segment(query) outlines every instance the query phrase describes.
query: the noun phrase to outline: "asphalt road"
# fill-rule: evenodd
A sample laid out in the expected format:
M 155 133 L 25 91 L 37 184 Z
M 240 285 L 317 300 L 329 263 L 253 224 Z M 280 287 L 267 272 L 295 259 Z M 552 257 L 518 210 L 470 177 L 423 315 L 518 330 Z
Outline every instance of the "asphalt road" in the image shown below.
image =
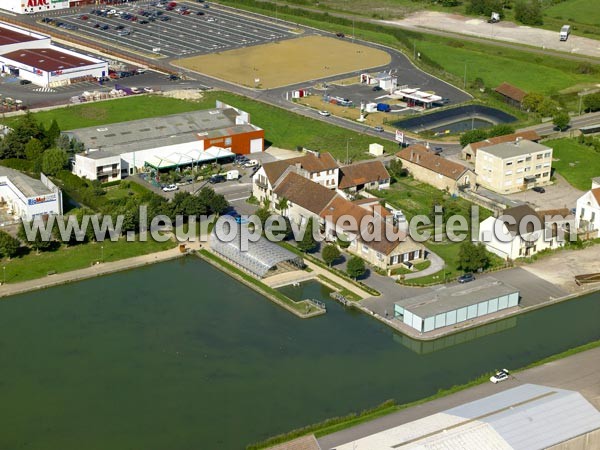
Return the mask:
M 600 408 L 600 379 L 597 370 L 600 365 L 600 347 L 553 362 L 517 373 L 507 381 L 497 384 L 485 383 L 430 402 L 406 409 L 372 421 L 317 439 L 321 449 L 327 450 L 335 447 L 387 429 L 420 419 L 427 416 L 527 383 L 540 384 L 553 387 L 578 391 L 597 408 Z

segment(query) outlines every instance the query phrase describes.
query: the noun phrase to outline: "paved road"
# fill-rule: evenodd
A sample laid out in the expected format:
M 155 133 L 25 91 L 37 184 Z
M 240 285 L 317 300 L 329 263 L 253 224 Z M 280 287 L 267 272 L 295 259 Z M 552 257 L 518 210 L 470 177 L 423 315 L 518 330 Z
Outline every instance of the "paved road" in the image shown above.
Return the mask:
M 540 384 L 563 389 L 577 390 L 597 408 L 600 408 L 600 376 L 598 372 L 600 365 L 600 347 L 579 354 L 514 374 L 512 379 L 499 384 L 485 383 L 421 405 L 409 408 L 364 424 L 323 437 L 318 440 L 321 449 L 326 450 L 370 435 L 394 427 L 491 395 L 526 383 Z

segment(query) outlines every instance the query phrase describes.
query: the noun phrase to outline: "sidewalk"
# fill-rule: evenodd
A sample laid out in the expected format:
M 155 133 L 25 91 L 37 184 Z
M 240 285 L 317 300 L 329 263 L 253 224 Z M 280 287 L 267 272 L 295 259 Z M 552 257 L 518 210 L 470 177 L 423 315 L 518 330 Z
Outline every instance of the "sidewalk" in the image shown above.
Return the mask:
M 440 271 L 444 268 L 445 261 L 436 254 L 430 251 L 428 255 L 427 259 L 431 261 L 430 266 L 426 269 L 416 272 L 404 275 L 404 280 L 418 278 L 434 274 Z
M 6 284 L 0 287 L 0 298 L 60 285 L 121 271 L 170 260 L 184 256 L 186 253 L 181 253 L 178 247 L 172 249 L 117 261 L 97 264 L 87 268 L 51 275 L 41 278 L 35 279 L 13 284 Z

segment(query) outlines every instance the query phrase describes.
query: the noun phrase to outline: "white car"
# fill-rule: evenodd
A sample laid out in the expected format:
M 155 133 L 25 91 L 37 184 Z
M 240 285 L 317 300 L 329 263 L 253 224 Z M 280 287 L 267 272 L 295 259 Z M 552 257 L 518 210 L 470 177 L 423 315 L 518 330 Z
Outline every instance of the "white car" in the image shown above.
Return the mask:
M 509 372 L 506 368 L 496 372 L 496 374 L 491 377 L 490 376 L 490 381 L 495 384 L 507 380 L 509 377 Z
M 178 190 L 178 186 L 174 184 L 170 184 L 168 185 L 167 185 L 162 188 L 163 192 L 169 192 L 176 191 Z
M 150 87 L 144 87 L 143 91 L 147 93 L 153 93 L 154 91 L 154 89 Z
M 331 115 L 330 112 L 323 110 L 322 110 L 318 111 L 318 113 L 319 115 L 327 117 Z
M 255 167 L 258 166 L 259 162 L 256 160 L 248 160 L 244 165 L 244 167 L 249 168 Z
M 142 92 L 142 90 L 136 87 L 132 87 L 131 90 L 131 92 L 137 94 Z

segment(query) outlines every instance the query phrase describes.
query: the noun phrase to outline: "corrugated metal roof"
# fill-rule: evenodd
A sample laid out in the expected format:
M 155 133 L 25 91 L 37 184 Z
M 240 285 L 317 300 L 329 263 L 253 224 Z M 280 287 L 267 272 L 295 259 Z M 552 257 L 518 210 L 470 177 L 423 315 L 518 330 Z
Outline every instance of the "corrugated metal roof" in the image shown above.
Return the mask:
M 2 166 L 0 166 L 0 176 L 6 176 L 12 183 L 26 197 L 33 197 L 39 195 L 43 195 L 50 194 L 52 191 L 45 186 L 41 181 L 30 177 L 16 170 Z

